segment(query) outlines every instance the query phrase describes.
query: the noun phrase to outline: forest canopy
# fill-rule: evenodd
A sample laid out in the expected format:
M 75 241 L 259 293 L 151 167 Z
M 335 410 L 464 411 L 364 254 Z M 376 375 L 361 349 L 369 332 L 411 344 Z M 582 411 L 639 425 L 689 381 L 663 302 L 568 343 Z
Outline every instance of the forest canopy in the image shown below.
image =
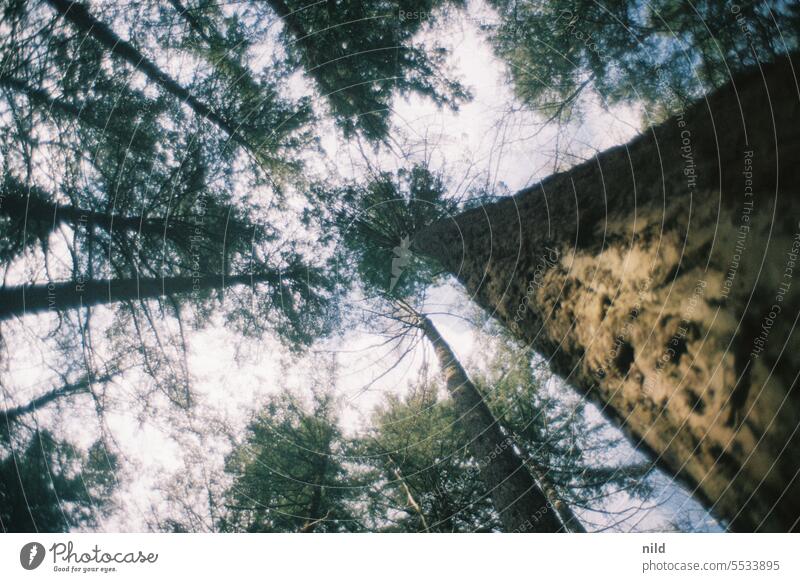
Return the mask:
M 758 70 L 776 97 L 774 124 L 791 144 L 791 93 L 780 77 L 798 47 L 800 11 L 794 2 L 447 0 L 170 0 L 166 1 L 4 0 L 0 6 L 0 408 L 0 527 L 3 531 L 336 532 L 644 531 L 791 530 L 800 516 L 796 497 L 779 495 L 796 461 L 761 451 L 748 466 L 748 435 L 725 449 L 740 429 L 765 433 L 756 383 L 763 380 L 769 404 L 791 392 L 790 369 L 769 378 L 749 354 L 757 323 L 714 334 L 671 303 L 694 289 L 684 278 L 707 257 L 708 281 L 729 264 L 684 224 L 686 163 L 712 177 L 739 152 L 715 156 L 703 104 L 730 111 L 732 85 L 745 109 L 757 101 Z M 704 332 L 715 347 L 736 340 L 723 373 L 751 383 L 714 407 L 728 387 L 707 380 L 717 361 L 702 355 Z M 698 181 L 710 207 L 731 209 L 728 165 L 721 185 Z M 761 169 L 759 189 L 791 187 L 798 175 L 784 168 L 779 180 Z M 710 297 L 703 310 L 729 305 L 734 318 L 745 299 Z M 645 326 L 663 331 L 667 352 L 648 344 Z M 747 147 L 769 143 L 759 117 Z M 779 421 L 771 447 L 796 441 Z M 631 141 L 630 164 L 609 148 Z M 742 498 L 726 492 L 741 473 Z M 737 234 L 722 227 L 719 237 L 725 244 Z M 789 226 L 775 227 L 780 245 Z M 665 247 L 651 251 L 661 232 Z

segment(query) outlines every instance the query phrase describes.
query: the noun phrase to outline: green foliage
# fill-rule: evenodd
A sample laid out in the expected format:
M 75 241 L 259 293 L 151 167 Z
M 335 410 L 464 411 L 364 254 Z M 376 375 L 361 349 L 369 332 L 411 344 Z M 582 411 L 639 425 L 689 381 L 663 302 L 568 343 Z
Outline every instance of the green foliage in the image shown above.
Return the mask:
M 340 319 L 339 306 L 342 290 L 336 287 L 333 272 L 334 265 L 328 260 L 312 264 L 299 253 L 285 255 L 277 270 L 277 281 L 261 285 L 231 287 L 225 290 L 225 305 L 224 318 L 229 327 L 246 337 L 258 338 L 268 331 L 284 342 L 289 350 L 299 351 L 308 346 L 314 341 L 331 333 L 336 329 Z
M 222 531 L 254 532 L 332 532 L 357 531 L 361 528 L 359 520 L 355 517 L 353 504 L 359 488 L 348 473 L 343 457 L 346 453 L 347 444 L 337 424 L 334 401 L 329 395 L 316 391 L 309 407 L 288 392 L 284 392 L 270 399 L 249 426 L 242 442 L 226 459 L 225 471 L 234 479 L 225 496 L 226 513 L 218 525 Z
M 413 39 L 448 1 L 444 0 L 404 0 L 389 2 L 381 0 L 332 0 L 310 3 L 305 0 L 267 0 L 267 4 L 281 17 L 286 50 L 292 63 L 303 68 L 316 83 L 322 96 L 326 99 L 338 125 L 348 138 L 358 131 L 371 140 L 385 139 L 388 135 L 392 101 L 396 95 L 406 96 L 415 94 L 430 98 L 438 105 L 455 108 L 470 96 L 458 82 L 448 79 L 444 64 L 445 52 L 439 45 L 428 50 Z M 461 0 L 449 4 L 462 5 Z
M 675 113 L 687 102 L 728 81 L 733 73 L 797 48 L 800 14 L 796 3 L 779 0 L 748 0 L 734 3 L 709 0 L 694 2 L 683 0 L 615 0 L 600 2 L 592 0 L 555 0 L 546 2 L 531 0 L 489 0 L 500 16 L 499 26 L 489 26 L 497 53 L 506 60 L 519 97 L 530 105 L 554 114 L 573 106 L 577 94 L 589 84 L 609 103 L 640 101 L 653 107 L 656 113 Z
M 484 487 L 477 462 L 468 451 L 469 438 L 460 425 L 451 400 L 439 398 L 440 387 L 422 380 L 404 397 L 389 396 L 372 416 L 370 429 L 360 439 L 359 449 L 365 480 L 374 484 L 366 497 L 371 529 L 381 531 L 499 531 L 502 527 Z M 621 436 L 610 434 L 602 423 L 590 420 L 582 400 L 557 398 L 547 389 L 548 374 L 544 369 L 531 366 L 530 352 L 514 347 L 510 342 L 500 341 L 486 346 L 486 370 L 475 381 L 503 431 L 513 438 L 531 472 L 540 483 L 546 481 L 555 491 L 557 499 L 572 508 L 590 512 L 614 512 L 606 505 L 610 497 L 623 493 L 632 498 L 644 500 L 652 496 L 651 463 L 620 458 Z
M 458 205 L 446 197 L 445 186 L 442 176 L 433 173 L 424 166 L 415 166 L 409 170 L 400 170 L 395 174 L 383 172 L 364 185 L 356 184 L 332 192 L 322 189 L 320 196 L 331 196 L 340 204 L 334 218 L 343 251 L 339 272 L 344 273 L 357 272 L 358 280 L 370 295 L 388 295 L 396 297 L 407 297 L 418 293 L 429 284 L 435 272 L 429 260 L 413 252 L 413 235 L 426 226 L 455 212 Z
M 443 47 L 423 45 L 421 37 L 447 6 L 461 7 L 462 0 L 326 0 L 265 0 L 222 5 L 213 0 L 181 0 L 86 4 L 92 14 L 140 54 L 177 79 L 173 82 L 219 118 L 201 115 L 163 79 L 159 81 L 41 3 L 10 0 L 2 8 L 0 48 L 0 259 L 11 268 L 24 251 L 41 251 L 42 265 L 24 269 L 35 277 L 85 279 L 183 278 L 252 276 L 252 286 L 204 288 L 182 297 L 152 297 L 119 305 L 102 343 L 94 343 L 100 323 L 80 320 L 73 330 L 61 321 L 49 339 L 62 343 L 79 363 L 111 360 L 122 369 L 135 358 L 175 404 L 188 408 L 192 401 L 182 318 L 189 311 L 197 328 L 207 324 L 224 297 L 223 324 L 251 339 L 270 331 L 298 350 L 339 325 L 340 281 L 359 285 L 367 294 L 392 299 L 420 295 L 436 275 L 436 266 L 414 252 L 414 234 L 463 208 L 447 196 L 444 177 L 418 165 L 338 188 L 322 183 L 305 190 L 302 160 L 317 147 L 314 112 L 309 97 L 294 97 L 293 73 L 302 70 L 313 81 L 346 138 L 388 139 L 393 98 L 418 95 L 455 110 L 469 93 L 448 75 Z M 269 399 L 225 463 L 230 482 L 216 525 L 224 531 L 488 531 L 500 528 L 450 401 L 439 399 L 437 386 L 419 385 L 405 398 L 389 398 L 373 417 L 373 427 L 353 443 L 339 428 L 334 398 L 318 389 L 309 403 L 287 393 Z M 497 53 L 507 60 L 520 98 L 553 114 L 573 105 L 582 88 L 591 86 L 610 103 L 638 100 L 670 110 L 728 80 L 729 73 L 797 47 L 798 11 L 794 3 L 742 1 L 736 14 L 729 3 L 625 0 L 594 2 L 489 0 L 501 17 L 491 32 Z M 618 444 L 588 420 L 581 402 L 569 407 L 551 397 L 526 358 L 501 350 L 480 384 L 489 405 L 537 471 L 547 475 L 567 502 L 592 509 L 615 488 L 647 497 L 647 464 L 611 465 L 606 453 Z M 41 430 L 28 439 L 9 434 L 0 461 L 0 521 L 7 531 L 61 531 L 92 526 L 110 506 L 116 462 L 98 443 L 85 453 Z M 47 245 L 59 234 L 69 248 L 56 254 Z M 320 221 L 332 207 L 331 232 Z M 270 29 L 278 16 L 284 22 L 280 34 Z
M 288 99 L 286 83 L 290 72 L 285 65 L 275 60 L 266 62 L 262 67 L 255 64 L 254 53 L 264 34 L 247 7 L 240 12 L 225 11 L 220 3 L 209 0 L 182 3 L 178 0 L 169 0 L 170 8 L 160 7 L 161 21 L 170 31 L 169 36 L 160 41 L 165 45 L 172 45 L 207 64 L 194 74 L 189 89 L 229 123 L 239 139 L 245 142 L 261 169 L 267 171 L 272 182 L 281 182 L 295 176 L 302 167 L 297 152 L 313 141 L 311 127 L 313 117 L 310 98 Z
M 109 454 L 102 442 L 97 442 L 84 453 L 69 443 L 57 440 L 48 431 L 35 431 L 26 442 L 12 449 L 7 443 L 2 447 L 5 456 L 0 460 L 0 526 L 4 532 L 23 532 L 58 533 L 96 525 L 98 517 L 111 509 L 111 497 L 117 485 L 116 477 L 117 459 L 113 454 Z
M 235 130 L 252 146 L 244 151 L 224 132 L 214 131 L 162 84 L 140 78 L 140 74 L 91 35 L 78 33 L 63 19 L 53 19 L 52 9 L 37 4 L 15 5 L 7 11 L 8 35 L 0 41 L 0 118 L 13 122 L 0 137 L 3 165 L 0 252 L 8 262 L 36 243 L 48 255 L 48 239 L 65 224 L 71 228 L 72 279 L 219 276 L 253 275 L 253 287 L 234 293 L 226 321 L 250 336 L 271 330 L 293 346 L 306 345 L 335 322 L 335 306 L 322 245 L 312 240 L 287 240 L 286 232 L 294 226 L 293 213 L 283 206 L 286 180 L 297 175 L 313 122 L 308 98 L 292 99 L 285 95 L 289 72 L 279 62 L 254 65 L 253 47 L 262 32 L 246 13 L 226 12 L 216 3 L 204 1 L 185 6 L 175 0 L 169 6 L 159 3 L 120 7 L 91 5 L 92 17 L 126 31 L 132 46 L 146 56 L 178 51 L 192 67 L 184 87 L 223 119 L 236 120 Z M 220 294 L 205 288 L 175 302 L 192 307 L 197 327 L 207 322 Z M 50 204 L 36 211 L 30 200 Z
M 421 383 L 402 398 L 391 396 L 373 414 L 372 427 L 360 441 L 368 476 L 375 486 L 368 497 L 368 510 L 373 530 L 392 532 L 456 532 L 501 531 L 500 523 L 481 480 L 478 467 L 468 450 L 469 439 L 458 423 L 458 418 L 451 401 L 438 399 L 438 385 Z

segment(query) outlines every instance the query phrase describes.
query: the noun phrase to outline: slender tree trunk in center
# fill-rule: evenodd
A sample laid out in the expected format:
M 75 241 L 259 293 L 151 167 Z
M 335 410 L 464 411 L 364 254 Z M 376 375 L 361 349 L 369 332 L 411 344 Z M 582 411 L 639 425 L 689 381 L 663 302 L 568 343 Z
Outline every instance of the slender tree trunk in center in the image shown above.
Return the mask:
M 480 475 L 507 532 L 556 532 L 565 531 L 564 525 L 546 497 L 515 450 L 511 439 L 502 433 L 498 424 L 479 392 L 462 367 L 449 346 L 429 319 L 421 315 L 421 327 L 426 337 L 432 344 L 445 376 L 447 388 L 452 397 L 459 419 L 470 439 L 469 448 L 479 466 Z

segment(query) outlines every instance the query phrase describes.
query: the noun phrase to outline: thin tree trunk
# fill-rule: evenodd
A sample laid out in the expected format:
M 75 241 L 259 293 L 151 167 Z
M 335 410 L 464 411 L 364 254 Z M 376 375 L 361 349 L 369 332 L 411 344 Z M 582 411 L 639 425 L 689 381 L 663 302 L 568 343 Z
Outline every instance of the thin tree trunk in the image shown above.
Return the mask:
M 586 530 L 580 520 L 575 514 L 570 505 L 558 492 L 548 475 L 547 469 L 542 467 L 532 459 L 528 458 L 527 463 L 535 479 L 541 486 L 543 492 L 552 506 L 558 514 L 565 527 L 569 532 L 576 533 L 586 533 Z
M 109 26 L 95 18 L 84 5 L 74 0 L 46 0 L 52 7 L 81 32 L 95 39 L 113 54 L 123 60 L 142 73 L 168 93 L 185 103 L 200 117 L 206 119 L 221 129 L 235 141 L 250 149 L 250 145 L 230 123 L 197 98 L 144 55 L 130 43 L 120 38 Z
M 0 289 L 0 321 L 8 318 L 47 311 L 56 311 L 108 304 L 123 301 L 153 298 L 178 294 L 205 291 L 237 285 L 243 285 L 262 282 L 278 283 L 280 276 L 276 273 L 258 275 L 241 275 L 226 277 L 219 275 L 192 277 L 149 278 L 129 279 L 107 279 L 83 281 L 68 281 L 44 284 L 13 286 Z
M 681 480 L 729 529 L 749 531 L 790 531 L 800 524 L 800 399 L 797 387 L 800 345 L 800 281 L 794 280 L 800 239 L 796 200 L 800 184 L 800 99 L 788 57 L 736 80 L 684 112 L 621 147 L 615 147 L 578 166 L 507 198 L 430 226 L 416 235 L 412 247 L 458 277 L 474 300 L 549 360 L 552 369 L 589 397 L 672 476 Z
M 480 475 L 507 532 L 555 532 L 564 531 L 564 526 L 545 495 L 535 481 L 515 449 L 512 440 L 503 435 L 498 423 L 449 346 L 429 319 L 420 315 L 420 325 L 426 337 L 432 344 L 445 376 L 447 388 L 453 399 L 459 419 L 470 439 L 469 448 L 479 465 Z
M 407 506 L 413 509 L 420 518 L 423 528 L 422 532 L 427 532 L 429 528 L 427 521 L 421 506 L 416 500 L 401 471 L 399 466 L 391 455 L 387 455 L 387 459 L 392 468 L 392 473 L 394 477 L 406 496 Z M 448 516 L 448 522 L 450 519 Z
M 189 25 L 191 29 L 201 36 L 201 38 L 210 44 L 214 40 L 208 34 L 202 22 L 195 18 L 192 12 L 178 0 L 168 0 L 175 10 Z
M 117 231 L 126 231 L 146 233 L 158 236 L 164 236 L 167 232 L 165 225 L 167 219 L 123 216 L 89 210 L 67 205 L 61 205 L 48 201 L 52 198 L 44 192 L 37 188 L 33 188 L 29 197 L 24 186 L 14 184 L 15 190 L 3 196 L 0 206 L 0 214 L 4 214 L 12 218 L 25 218 L 29 221 L 49 225 L 53 228 L 61 224 L 93 226 L 108 232 Z
M 134 233 L 147 234 L 178 242 L 202 231 L 204 235 L 221 236 L 226 232 L 229 239 L 235 236 L 251 236 L 254 226 L 228 216 L 217 216 L 205 214 L 195 218 L 175 215 L 167 217 L 155 217 L 120 215 L 94 211 L 69 205 L 62 205 L 52 202 L 54 196 L 35 186 L 25 186 L 10 176 L 6 176 L 3 190 L 0 190 L 0 214 L 19 220 L 24 219 L 30 224 L 43 225 L 50 230 L 61 224 L 68 224 L 74 227 L 81 225 L 87 228 L 93 227 L 110 233 L 124 231 Z M 210 218 L 216 219 L 219 223 L 213 223 Z
M 88 393 L 93 383 L 104 383 L 109 381 L 114 376 L 109 374 L 92 379 L 84 378 L 74 383 L 61 386 L 53 389 L 32 400 L 26 404 L 11 408 L 4 411 L 0 411 L 0 423 L 4 422 L 13 423 L 21 417 L 39 410 L 58 400 L 75 394 Z

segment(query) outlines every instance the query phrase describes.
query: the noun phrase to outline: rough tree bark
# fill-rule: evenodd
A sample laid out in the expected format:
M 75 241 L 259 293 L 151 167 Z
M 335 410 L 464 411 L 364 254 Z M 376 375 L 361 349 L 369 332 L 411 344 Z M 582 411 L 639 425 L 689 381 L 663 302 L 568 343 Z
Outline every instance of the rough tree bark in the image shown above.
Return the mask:
M 429 319 L 419 315 L 421 329 L 433 346 L 445 376 L 446 386 L 453 400 L 459 419 L 469 437 L 469 448 L 479 466 L 480 475 L 507 532 L 553 532 L 566 531 L 559 516 L 515 450 L 511 439 L 505 435 L 475 386 L 471 381 L 449 346 Z
M 592 399 L 668 472 L 681 480 L 732 531 L 796 531 L 800 517 L 800 400 L 798 396 L 800 283 L 793 278 L 800 247 L 800 223 L 792 207 L 800 181 L 800 94 L 790 59 L 785 58 L 742 76 L 680 114 L 631 141 L 510 197 L 440 222 L 416 234 L 412 249 L 437 261 L 460 280 L 475 300 L 519 337 L 549 359 L 552 369 Z

